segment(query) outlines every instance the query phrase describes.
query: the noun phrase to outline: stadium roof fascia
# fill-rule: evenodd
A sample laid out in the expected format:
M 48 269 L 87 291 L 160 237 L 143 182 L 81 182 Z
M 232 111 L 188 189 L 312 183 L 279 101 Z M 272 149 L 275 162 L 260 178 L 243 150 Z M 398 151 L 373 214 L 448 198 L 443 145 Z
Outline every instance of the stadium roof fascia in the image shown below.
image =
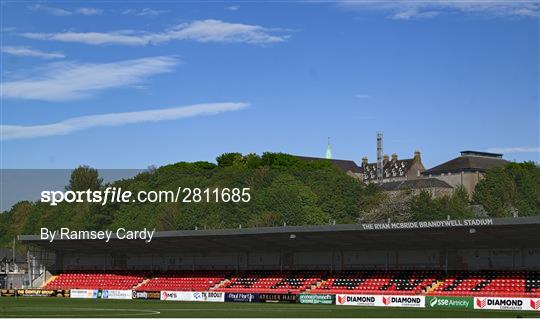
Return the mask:
M 227 236 L 244 235 L 274 234 L 293 233 L 315 233 L 338 232 L 360 231 L 367 232 L 393 232 L 414 231 L 420 229 L 439 229 L 469 227 L 507 226 L 520 225 L 538 225 L 540 228 L 540 216 L 532 217 L 502 218 L 478 218 L 454 220 L 425 221 L 413 222 L 368 223 L 304 226 L 289 226 L 248 228 L 196 230 L 161 231 L 154 234 L 154 238 L 186 237 Z M 18 235 L 19 241 L 43 241 L 39 235 Z M 419 225 L 423 223 L 428 223 L 428 225 L 440 224 L 440 226 L 413 227 Z M 65 239 L 55 238 L 55 240 L 70 241 L 69 239 Z M 116 239 L 116 235 L 113 234 L 112 239 Z M 82 240 L 70 240 L 72 241 L 80 241 Z

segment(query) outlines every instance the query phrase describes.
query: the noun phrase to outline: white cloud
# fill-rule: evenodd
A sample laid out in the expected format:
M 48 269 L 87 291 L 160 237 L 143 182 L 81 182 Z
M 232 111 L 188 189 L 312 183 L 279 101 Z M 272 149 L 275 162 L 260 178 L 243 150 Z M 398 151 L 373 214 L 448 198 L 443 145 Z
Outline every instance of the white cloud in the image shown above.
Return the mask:
M 59 122 L 50 124 L 29 126 L 7 125 L 0 125 L 0 136 L 2 140 L 25 139 L 39 137 L 58 135 L 65 135 L 74 132 L 96 127 L 106 127 L 148 122 L 154 122 L 201 116 L 217 115 L 221 113 L 240 110 L 249 106 L 245 103 L 212 103 L 210 104 L 200 104 L 178 107 L 119 113 L 113 113 L 78 117 L 72 118 Z
M 418 9 L 412 8 L 414 9 L 402 10 L 401 10 L 392 14 L 391 18 L 397 20 L 406 20 L 424 18 L 431 18 L 441 14 L 441 12 L 435 11 L 424 11 L 422 12 Z
M 282 35 L 276 33 L 283 33 L 283 30 L 271 29 L 256 25 L 251 25 L 236 23 L 230 23 L 217 20 L 199 20 L 188 23 L 181 24 L 173 28 L 157 33 L 135 31 L 91 32 L 38 33 L 23 33 L 22 36 L 33 39 L 44 40 L 51 40 L 67 42 L 74 42 L 95 45 L 112 44 L 138 46 L 163 43 L 175 40 L 191 40 L 199 42 L 247 43 L 256 44 L 265 44 L 288 41 L 289 35 Z
M 538 1 L 508 0 L 427 0 L 423 1 L 413 0 L 400 0 L 390 1 L 370 0 L 364 1 L 346 0 L 340 2 L 340 6 L 348 9 L 357 10 L 369 10 L 381 12 L 387 15 L 389 19 L 405 20 L 427 18 L 431 18 L 443 14 L 464 14 L 491 17 L 540 17 L 540 4 Z
M 135 35 L 131 32 L 125 31 L 118 31 L 116 32 L 105 33 L 91 32 L 79 33 L 75 32 L 53 33 L 23 33 L 22 36 L 32 39 L 39 40 L 51 40 L 65 42 L 73 42 L 94 45 L 110 44 L 129 45 L 146 45 L 151 43 L 149 38 L 143 34 Z
M 84 15 L 101 15 L 103 12 L 103 10 L 95 8 L 87 7 L 81 7 L 76 10 L 77 13 Z
M 36 5 L 27 6 L 29 10 L 37 12 L 42 12 L 56 16 L 70 16 L 75 14 L 86 15 L 90 16 L 93 15 L 99 15 L 103 13 L 103 10 L 95 8 L 87 7 L 82 7 L 78 8 L 73 11 L 66 10 L 66 9 L 47 6 L 40 4 L 34 4 Z
M 368 99 L 372 97 L 368 94 L 356 94 L 355 97 L 361 99 Z
M 516 153 L 540 153 L 540 147 L 495 147 L 491 148 L 487 148 L 486 152 L 499 153 L 505 154 Z
M 0 50 L 1 52 L 12 55 L 19 56 L 36 57 L 49 59 L 56 58 L 63 58 L 66 56 L 60 52 L 46 52 L 26 47 L 16 46 L 3 46 Z
M 36 4 L 34 5 L 28 6 L 28 9 L 32 11 L 40 12 L 44 12 L 55 16 L 69 16 L 73 14 L 72 12 L 64 9 L 60 8 L 51 7 L 40 4 Z
M 103 90 L 141 83 L 147 77 L 157 74 L 171 71 L 179 62 L 176 58 L 162 56 L 130 60 L 108 63 L 80 64 L 72 62 L 53 63 L 48 65 L 44 70 L 38 70 L 26 78 L 18 80 L 4 81 L 2 85 L 2 98 L 30 99 L 36 100 L 59 101 L 76 99 L 91 96 Z
M 236 5 L 232 6 L 229 6 L 225 8 L 226 10 L 231 11 L 236 11 L 240 9 L 240 6 Z
M 146 8 L 139 10 L 133 9 L 129 9 L 122 11 L 122 14 L 127 15 L 143 16 L 154 17 L 158 16 L 162 14 L 170 12 L 167 10 L 159 10 L 147 8 Z

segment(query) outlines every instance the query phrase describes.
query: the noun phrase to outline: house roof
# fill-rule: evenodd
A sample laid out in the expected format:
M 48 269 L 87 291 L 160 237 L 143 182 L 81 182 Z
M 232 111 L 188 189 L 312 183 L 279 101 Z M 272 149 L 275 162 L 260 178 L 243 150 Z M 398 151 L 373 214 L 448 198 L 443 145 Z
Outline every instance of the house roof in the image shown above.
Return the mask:
M 355 162 L 351 160 L 331 159 L 303 156 L 295 156 L 298 158 L 305 161 L 330 161 L 333 165 L 346 172 L 350 171 L 354 173 L 362 173 L 362 168 L 355 163 Z
M 474 171 L 484 172 L 490 168 L 499 167 L 506 165 L 508 161 L 498 157 L 489 156 L 471 155 L 465 153 L 461 156 L 434 167 L 423 172 L 424 175 L 446 173 L 456 173 L 470 171 L 476 172 Z
M 400 177 L 404 176 L 413 164 L 414 158 L 409 159 L 391 160 L 386 162 L 383 168 L 383 172 L 384 178 Z M 369 163 L 363 166 L 362 168 L 364 175 L 364 180 L 377 180 L 377 163 Z
M 389 182 L 383 183 L 380 188 L 384 191 L 394 191 L 415 189 L 438 188 L 452 188 L 452 186 L 445 182 L 435 178 L 424 178 L 420 179 Z
M 466 151 L 461 151 L 461 155 L 464 156 L 464 155 L 475 156 L 491 157 L 498 158 L 502 158 L 504 154 L 485 152 L 480 151 L 464 150 Z

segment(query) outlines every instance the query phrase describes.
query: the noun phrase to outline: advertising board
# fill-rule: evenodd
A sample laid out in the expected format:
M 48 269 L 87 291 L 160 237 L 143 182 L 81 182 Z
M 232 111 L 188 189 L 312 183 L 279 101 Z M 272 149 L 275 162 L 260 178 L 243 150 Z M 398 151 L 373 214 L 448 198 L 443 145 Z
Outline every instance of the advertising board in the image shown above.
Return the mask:
M 473 309 L 473 304 L 474 302 L 473 297 L 458 297 L 436 296 L 426 296 L 426 308 L 438 308 L 469 309 Z
M 70 292 L 70 298 L 74 298 L 91 299 L 98 298 L 98 290 L 78 289 L 71 289 Z
M 299 303 L 308 304 L 333 304 L 334 302 L 334 295 L 328 294 L 302 294 L 298 296 L 298 301 Z
M 132 299 L 133 295 L 132 290 L 103 290 L 101 296 L 102 299 Z
M 160 300 L 179 301 L 190 301 L 213 302 L 225 302 L 225 293 L 221 292 L 197 292 L 175 291 L 161 291 L 160 296 Z
M 221 292 L 192 292 L 192 301 L 215 302 L 224 302 L 225 300 L 225 293 Z
M 540 298 L 517 298 L 495 297 L 474 297 L 474 309 L 504 310 L 525 310 L 540 311 Z
M 296 303 L 297 299 L 296 295 L 290 294 L 282 294 L 264 293 L 260 293 L 259 298 L 260 302 L 273 302 L 292 303 Z
M 259 302 L 260 300 L 259 294 L 255 293 L 225 293 L 225 302 Z
M 360 295 L 340 294 L 336 294 L 336 305 L 370 306 L 385 307 L 406 307 L 423 308 L 425 305 L 425 296 L 410 295 L 412 296 L 402 295 Z
M 135 299 L 160 299 L 160 292 L 153 292 L 137 291 L 133 291 L 132 298 Z

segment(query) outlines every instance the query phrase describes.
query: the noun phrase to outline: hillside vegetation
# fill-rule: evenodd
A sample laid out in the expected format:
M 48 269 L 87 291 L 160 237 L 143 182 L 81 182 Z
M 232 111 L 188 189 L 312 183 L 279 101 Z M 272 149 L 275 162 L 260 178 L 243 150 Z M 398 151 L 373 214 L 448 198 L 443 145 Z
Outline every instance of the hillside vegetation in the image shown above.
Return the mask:
M 180 203 L 110 203 L 105 205 L 86 203 L 61 203 L 53 207 L 46 203 L 22 201 L 13 206 L 11 210 L 0 214 L 0 244 L 6 244 L 17 234 L 38 234 L 41 227 L 56 229 L 62 227 L 89 230 L 124 228 L 128 229 L 155 228 L 159 230 L 206 229 L 295 225 L 312 225 L 334 223 L 379 222 L 388 220 L 403 221 L 474 217 L 467 194 L 458 188 L 451 197 L 434 199 L 427 193 L 412 194 L 404 192 L 401 202 L 390 199 L 374 185 L 366 185 L 336 168 L 328 161 L 302 161 L 293 156 L 279 153 L 265 153 L 261 156 L 250 154 L 228 153 L 217 157 L 217 164 L 206 162 L 178 163 L 146 171 L 132 178 L 104 185 L 94 169 L 87 167 L 78 167 L 73 173 L 67 189 L 75 190 L 100 189 L 110 186 L 132 191 L 175 190 L 179 187 L 198 188 L 251 188 L 251 201 L 247 203 L 220 202 Z M 474 202 L 483 205 L 491 216 L 510 216 L 517 211 L 522 215 L 538 215 L 540 211 L 540 169 L 533 163 L 512 164 L 489 172 L 486 179 L 480 183 L 474 196 Z

